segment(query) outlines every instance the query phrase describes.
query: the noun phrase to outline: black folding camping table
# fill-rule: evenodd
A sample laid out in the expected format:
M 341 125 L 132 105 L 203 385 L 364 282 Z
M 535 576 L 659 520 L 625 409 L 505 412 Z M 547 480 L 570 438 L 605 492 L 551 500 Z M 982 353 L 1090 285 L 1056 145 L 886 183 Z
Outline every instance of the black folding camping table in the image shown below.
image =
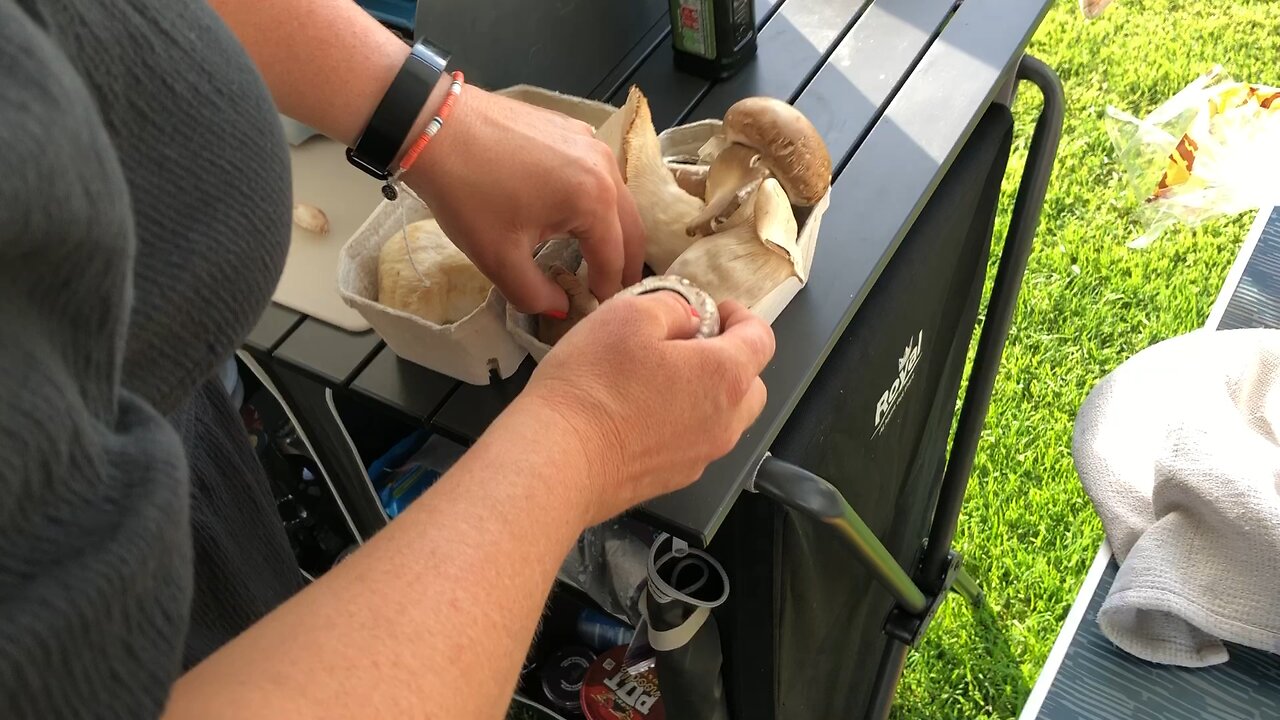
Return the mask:
M 779 352 L 763 375 L 770 397 L 761 417 L 730 454 L 712 465 L 695 485 L 638 508 L 638 519 L 710 550 L 729 570 L 734 592 L 717 614 L 725 649 L 725 682 L 734 718 L 884 717 L 907 653 L 960 568 L 949 544 L 1048 180 L 1062 121 L 1062 92 L 1052 71 L 1023 52 L 1052 0 L 755 0 L 760 44 L 756 60 L 730 80 L 713 83 L 677 72 L 672 63 L 666 0 L 579 4 L 552 19 L 540 3 L 492 2 L 481 19 L 472 2 L 431 2 L 430 32 L 466 59 L 468 78 L 488 87 L 527 83 L 619 104 L 632 83 L 646 92 L 658 128 L 719 115 L 742 96 L 765 95 L 788 99 L 814 122 L 831 149 L 836 175 L 809 282 L 774 324 Z M 475 439 L 526 383 L 534 366 L 528 360 L 513 377 L 484 386 L 468 385 L 399 359 L 373 333 L 351 334 L 273 304 L 247 339 L 246 351 L 280 387 L 357 535 L 368 538 L 387 520 L 363 470 L 373 447 L 387 447 L 370 418 L 390 417 L 467 442 Z M 1013 128 L 1009 105 L 1021 78 L 1038 85 L 1045 98 L 1014 206 L 953 446 L 947 444 L 978 311 Z M 835 506 L 787 496 L 782 504 L 745 489 L 784 495 L 768 478 L 828 488 Z
M 1229 648 L 1230 661 L 1220 665 L 1193 669 L 1158 665 L 1130 656 L 1113 645 L 1100 631 L 1096 618 L 1119 568 L 1105 542 L 1091 567 L 1021 716 L 1022 720 L 1073 720 L 1077 718 L 1124 718 L 1160 720 L 1257 720 L 1280 717 L 1280 656 L 1236 645 Z M 1280 206 L 1262 211 L 1241 250 L 1205 326 L 1220 330 L 1247 328 L 1280 328 Z

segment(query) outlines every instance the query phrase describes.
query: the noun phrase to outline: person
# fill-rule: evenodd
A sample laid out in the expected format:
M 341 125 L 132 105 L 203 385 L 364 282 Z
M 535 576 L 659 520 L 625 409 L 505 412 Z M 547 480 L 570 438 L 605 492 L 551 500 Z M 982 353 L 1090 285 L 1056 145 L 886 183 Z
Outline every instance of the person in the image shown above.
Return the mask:
M 770 329 L 738 304 L 724 304 L 722 335 L 693 340 L 696 318 L 672 293 L 607 300 L 541 363 L 525 390 L 434 489 L 352 556 L 304 589 L 240 422 L 216 375 L 267 303 L 283 264 L 291 223 L 288 160 L 277 111 L 349 144 L 354 142 L 407 54 L 407 46 L 347 0 L 47 0 L 0 0 L 0 392 L 0 705 L 6 718 L 502 717 L 557 567 L 581 530 L 644 500 L 691 483 L 711 460 L 729 451 L 766 402 L 760 373 L 774 351 Z M 612 157 L 583 124 L 466 86 L 448 122 L 407 176 L 450 236 L 519 308 L 533 313 L 564 310 L 567 299 L 531 263 L 531 249 L 548 237 L 569 232 L 581 239 L 595 295 L 606 299 L 640 276 L 644 232 Z M 419 132 L 442 95 L 438 87 L 419 118 Z

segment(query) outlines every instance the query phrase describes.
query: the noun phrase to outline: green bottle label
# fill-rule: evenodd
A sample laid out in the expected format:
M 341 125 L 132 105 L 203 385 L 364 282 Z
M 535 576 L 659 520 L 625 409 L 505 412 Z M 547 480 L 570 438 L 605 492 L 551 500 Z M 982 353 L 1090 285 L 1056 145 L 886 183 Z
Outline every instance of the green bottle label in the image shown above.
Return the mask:
M 712 0 L 670 0 L 674 47 L 678 50 L 710 59 L 716 58 L 715 27 Z

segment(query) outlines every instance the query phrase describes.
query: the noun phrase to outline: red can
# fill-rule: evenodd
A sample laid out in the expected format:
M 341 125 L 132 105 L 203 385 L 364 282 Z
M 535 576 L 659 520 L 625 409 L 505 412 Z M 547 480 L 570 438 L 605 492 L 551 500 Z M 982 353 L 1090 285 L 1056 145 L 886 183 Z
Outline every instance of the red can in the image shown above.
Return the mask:
M 665 714 L 657 679 L 656 670 L 652 668 L 632 676 L 626 669 L 622 661 L 628 646 L 622 645 L 600 654 L 588 670 L 583 682 L 581 693 L 582 711 L 588 720 L 665 720 Z

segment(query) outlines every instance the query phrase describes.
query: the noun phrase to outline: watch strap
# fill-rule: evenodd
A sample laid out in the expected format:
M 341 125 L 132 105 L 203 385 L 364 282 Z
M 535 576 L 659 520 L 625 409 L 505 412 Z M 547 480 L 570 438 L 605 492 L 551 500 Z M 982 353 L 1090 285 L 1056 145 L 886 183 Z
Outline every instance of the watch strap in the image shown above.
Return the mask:
M 386 92 L 354 147 L 346 151 L 348 162 L 370 175 L 384 182 L 390 175 L 396 155 L 409 135 L 426 101 L 446 70 L 450 57 L 447 52 L 424 41 L 419 41 L 415 45 Z

